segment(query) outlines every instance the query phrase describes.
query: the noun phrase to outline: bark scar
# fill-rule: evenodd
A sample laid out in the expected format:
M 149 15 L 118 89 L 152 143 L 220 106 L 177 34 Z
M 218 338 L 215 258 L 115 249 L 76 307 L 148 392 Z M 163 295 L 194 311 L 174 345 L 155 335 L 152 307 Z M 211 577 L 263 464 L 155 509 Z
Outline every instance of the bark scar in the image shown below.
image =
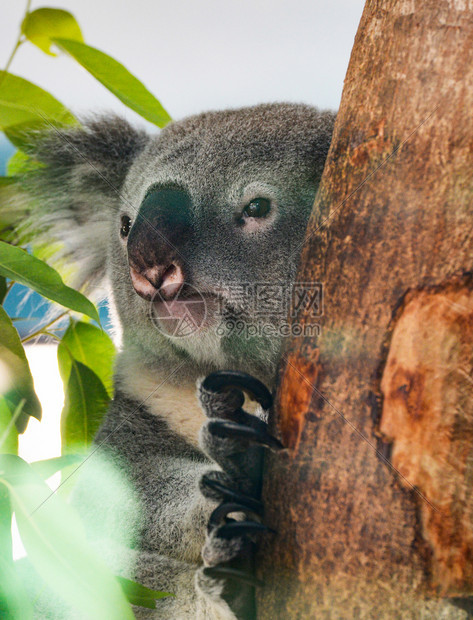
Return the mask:
M 311 408 L 311 401 L 316 393 L 314 389 L 317 383 L 320 367 L 318 360 L 318 349 L 316 360 L 309 360 L 299 353 L 293 353 L 286 355 L 286 363 L 284 367 L 278 398 L 279 406 L 279 417 L 283 443 L 286 448 L 297 450 L 299 444 L 307 413 Z
M 396 317 L 389 350 L 381 382 L 381 388 L 384 398 L 379 430 L 383 437 L 392 443 L 392 464 L 410 484 L 419 489 L 435 508 L 419 499 L 422 537 L 430 549 L 429 569 L 432 590 L 443 596 L 465 596 L 473 593 L 473 290 L 470 277 L 438 287 L 414 291 L 408 294 Z M 400 476 L 400 483 L 407 486 Z

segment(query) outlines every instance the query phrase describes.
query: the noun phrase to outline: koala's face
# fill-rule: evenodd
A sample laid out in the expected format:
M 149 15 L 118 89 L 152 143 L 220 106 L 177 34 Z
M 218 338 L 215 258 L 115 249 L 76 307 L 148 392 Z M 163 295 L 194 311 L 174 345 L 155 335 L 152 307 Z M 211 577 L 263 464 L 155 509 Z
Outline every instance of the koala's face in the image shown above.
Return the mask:
M 263 295 L 288 295 L 288 285 L 294 277 L 307 222 L 330 141 L 333 116 L 304 106 L 277 105 L 200 115 L 169 126 L 150 142 L 133 164 L 127 175 L 111 235 L 109 272 L 124 335 L 147 349 L 159 349 L 164 340 L 202 362 L 237 365 L 246 356 L 263 359 L 274 356 L 279 344 L 278 324 L 287 317 L 281 305 L 269 311 Z M 265 336 L 261 332 L 261 325 L 267 325 Z

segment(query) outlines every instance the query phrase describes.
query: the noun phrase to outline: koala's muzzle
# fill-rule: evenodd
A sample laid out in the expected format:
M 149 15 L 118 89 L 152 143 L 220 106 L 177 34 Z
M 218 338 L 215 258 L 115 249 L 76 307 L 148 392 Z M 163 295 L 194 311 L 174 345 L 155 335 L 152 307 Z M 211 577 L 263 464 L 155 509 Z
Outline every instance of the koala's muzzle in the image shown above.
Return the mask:
M 130 231 L 127 246 L 131 280 L 136 293 L 148 301 L 154 299 L 158 293 L 160 297 L 171 299 L 177 294 L 185 282 L 185 262 L 181 251 L 191 237 L 191 200 L 189 194 L 184 190 L 172 187 L 157 187 L 148 191 L 141 205 L 137 218 Z

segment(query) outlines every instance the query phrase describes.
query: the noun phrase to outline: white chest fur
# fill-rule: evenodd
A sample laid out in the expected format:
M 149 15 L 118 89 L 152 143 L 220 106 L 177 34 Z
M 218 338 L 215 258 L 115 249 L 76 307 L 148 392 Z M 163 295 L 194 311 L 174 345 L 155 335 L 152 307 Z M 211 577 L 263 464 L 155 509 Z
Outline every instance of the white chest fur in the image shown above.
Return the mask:
M 164 419 L 172 430 L 181 435 L 188 441 L 194 445 L 198 445 L 198 433 L 206 419 L 205 415 L 200 406 L 198 401 L 196 384 L 192 381 L 183 384 L 175 385 L 165 382 L 159 374 L 141 365 L 135 366 L 130 369 L 120 369 L 119 376 L 121 389 L 128 395 L 143 404 L 151 413 Z

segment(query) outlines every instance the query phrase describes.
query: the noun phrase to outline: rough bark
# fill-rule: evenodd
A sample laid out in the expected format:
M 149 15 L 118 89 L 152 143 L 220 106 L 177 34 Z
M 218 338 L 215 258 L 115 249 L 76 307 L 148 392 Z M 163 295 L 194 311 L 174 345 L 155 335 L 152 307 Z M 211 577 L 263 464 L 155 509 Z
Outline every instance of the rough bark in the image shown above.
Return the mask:
M 265 543 L 259 558 L 259 573 L 267 585 L 258 592 L 258 618 L 450 617 L 464 617 L 450 602 L 455 597 L 473 595 L 473 367 L 473 287 L 471 273 L 473 262 L 473 2 L 465 0 L 368 0 L 355 41 L 331 148 L 306 238 L 298 281 L 324 283 L 324 308 L 320 339 L 293 337 L 282 360 L 274 429 L 288 449 L 268 459 L 265 491 L 268 524 L 278 530 L 277 536 Z M 309 308 L 297 319 L 303 326 L 314 321 Z

